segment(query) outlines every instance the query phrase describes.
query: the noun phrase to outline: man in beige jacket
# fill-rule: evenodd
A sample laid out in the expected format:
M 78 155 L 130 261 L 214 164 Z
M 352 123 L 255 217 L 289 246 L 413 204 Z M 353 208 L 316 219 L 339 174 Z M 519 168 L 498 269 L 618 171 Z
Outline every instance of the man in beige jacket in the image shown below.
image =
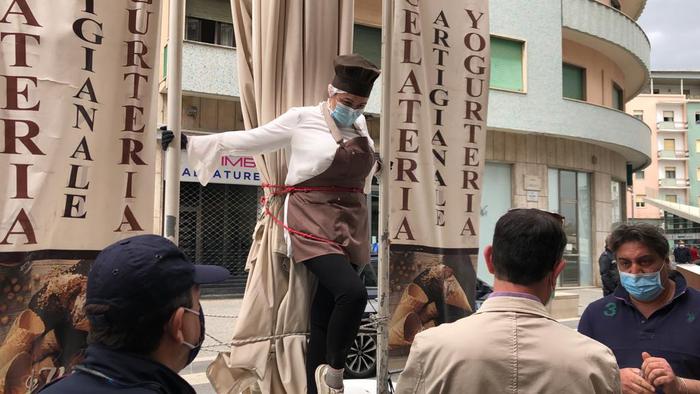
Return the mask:
M 619 371 L 614 356 L 607 347 L 560 324 L 548 314 L 545 305 L 553 296 L 557 278 L 565 266 L 563 252 L 567 242 L 560 216 L 535 209 L 518 209 L 510 211 L 497 221 L 492 246 L 485 247 L 484 254 L 488 269 L 495 276 L 494 292 L 475 314 L 455 322 L 438 326 L 417 335 L 413 343 L 405 369 L 399 379 L 397 392 L 401 394 L 468 393 L 568 393 L 616 393 L 620 392 Z

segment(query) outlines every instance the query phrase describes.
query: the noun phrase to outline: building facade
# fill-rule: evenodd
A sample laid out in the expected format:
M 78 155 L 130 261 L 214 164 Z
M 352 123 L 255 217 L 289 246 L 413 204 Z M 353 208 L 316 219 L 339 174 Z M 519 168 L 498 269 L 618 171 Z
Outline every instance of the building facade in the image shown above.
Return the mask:
M 625 220 L 624 194 L 628 171 L 646 166 L 649 162 L 649 129 L 643 122 L 623 112 L 624 104 L 636 95 L 647 84 L 650 47 L 647 37 L 636 22 L 644 7 L 646 1 L 541 0 L 526 2 L 514 0 L 492 0 L 490 4 L 492 44 L 492 75 L 488 117 L 487 158 L 481 228 L 481 246 L 489 244 L 496 219 L 511 207 L 535 207 L 561 213 L 565 218 L 565 228 L 569 242 L 564 253 L 568 264 L 560 278 L 560 286 L 590 286 L 599 284 L 597 258 L 603 249 L 604 239 L 614 225 Z M 484 264 L 480 260 L 478 276 L 489 280 Z
M 627 112 L 645 122 L 651 129 L 652 162 L 649 167 L 635 172 L 633 185 L 628 192 L 627 201 L 628 217 L 636 221 L 645 221 L 663 224 L 664 212 L 656 205 L 646 203 L 648 198 L 686 205 L 699 206 L 700 197 L 700 72 L 670 71 L 653 71 L 649 82 L 640 95 L 626 105 Z
M 625 219 L 625 196 L 627 173 L 650 164 L 650 128 L 641 121 L 623 111 L 624 105 L 647 85 L 650 47 L 646 36 L 636 22 L 645 5 L 645 0 L 490 0 L 490 16 L 492 59 L 491 82 L 480 238 L 481 247 L 490 243 L 496 220 L 509 209 L 516 207 L 533 207 L 559 212 L 566 217 L 565 227 L 569 242 L 566 249 L 567 266 L 560 280 L 560 287 L 598 285 L 597 257 L 602 250 L 604 238 L 613 226 Z M 183 128 L 189 133 L 212 132 L 242 129 L 237 81 L 235 42 L 232 38 L 229 0 L 187 0 L 187 34 L 183 56 Z M 243 265 L 247 251 L 245 237 L 249 240 L 257 211 L 256 186 L 225 177 L 221 177 L 205 188 L 182 177 L 180 243 L 199 262 L 225 262 L 240 282 L 245 280 Z M 379 64 L 381 47 L 381 0 L 356 0 L 354 50 Z M 371 134 L 379 145 L 380 79 L 367 106 Z M 372 198 L 372 235 L 376 238 L 376 190 Z M 477 275 L 488 282 L 492 280 L 480 259 Z M 167 48 L 167 23 L 164 23 L 162 46 Z M 160 89 L 165 100 L 165 74 Z

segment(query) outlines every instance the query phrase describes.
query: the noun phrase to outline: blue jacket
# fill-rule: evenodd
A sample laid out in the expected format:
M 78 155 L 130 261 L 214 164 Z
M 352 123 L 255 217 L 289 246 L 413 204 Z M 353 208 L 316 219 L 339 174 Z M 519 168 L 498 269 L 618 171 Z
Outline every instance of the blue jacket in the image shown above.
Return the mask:
M 693 379 L 700 379 L 700 311 L 700 292 L 688 287 L 685 279 L 679 272 L 673 272 L 670 277 L 676 284 L 674 297 L 669 303 L 646 318 L 636 309 L 624 287 L 619 286 L 614 293 L 590 304 L 583 313 L 578 326 L 579 332 L 596 340 L 610 348 L 614 353 L 620 368 L 639 368 L 642 364 L 642 352 L 648 352 L 653 356 L 665 358 L 678 376 Z
M 174 393 L 195 394 L 194 389 L 176 373 L 167 367 L 144 356 L 115 351 L 96 345 L 91 345 L 87 348 L 85 361 L 75 367 L 72 373 L 48 385 L 41 390 L 40 394 L 62 394 L 66 393 L 79 394 L 150 394 L 155 393 L 170 394 Z

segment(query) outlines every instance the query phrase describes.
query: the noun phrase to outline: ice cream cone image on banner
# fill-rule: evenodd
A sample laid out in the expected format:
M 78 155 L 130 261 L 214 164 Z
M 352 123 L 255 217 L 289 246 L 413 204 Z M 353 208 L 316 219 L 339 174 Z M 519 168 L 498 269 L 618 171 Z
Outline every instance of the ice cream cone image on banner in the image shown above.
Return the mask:
M 446 279 L 444 283 L 444 296 L 445 304 L 454 306 L 471 312 L 472 310 L 467 297 L 461 286 L 454 275 L 452 275 Z
M 33 360 L 42 360 L 47 356 L 55 353 L 59 351 L 60 349 L 54 330 L 52 330 L 47 333 L 40 339 L 36 341 L 33 351 Z
M 13 358 L 8 361 L 4 366 L 0 368 L 0 391 L 6 394 L 24 394 L 28 392 L 26 383 L 30 377 L 31 369 L 31 357 L 29 353 L 25 352 L 22 352 L 13 354 Z
M 402 317 L 400 320 L 396 321 L 391 325 L 389 333 L 389 346 L 391 347 L 410 346 L 416 334 L 418 334 L 422 329 L 422 324 L 418 315 L 418 314 L 411 312 Z
M 428 302 L 428 297 L 421 287 L 414 283 L 410 283 L 404 291 L 395 311 L 392 318 L 392 323 L 396 322 L 401 319 L 409 313 L 414 312 L 419 312 Z
M 446 322 L 455 320 L 466 316 L 473 311 L 463 287 L 458 278 L 460 271 L 446 264 L 426 264 L 404 289 L 393 313 L 389 328 L 389 346 L 391 350 L 412 345 L 413 336 L 419 332 Z M 419 329 L 413 320 L 413 316 L 409 317 L 410 314 L 416 314 L 420 323 Z
M 421 322 L 425 324 L 425 323 L 430 321 L 434 319 L 438 316 L 438 312 L 436 304 L 433 302 L 424 307 L 420 312 L 419 315 L 421 319 Z
M 418 314 L 428 302 L 427 294 L 415 283 L 411 283 L 403 292 L 401 300 L 393 314 L 390 326 L 389 339 L 389 345 L 393 347 L 410 345 L 413 338 L 421 329 L 421 320 Z
M 26 309 L 17 316 L 6 336 L 4 342 L 0 348 L 0 369 L 4 368 L 12 359 L 16 355 L 23 352 L 31 352 L 33 346 L 34 340 L 44 332 L 45 328 L 43 321 L 33 311 Z
M 64 367 L 57 368 L 56 364 L 50 355 L 39 362 L 35 362 L 32 366 L 32 387 L 42 387 L 58 375 L 60 377 L 65 371 Z
M 44 370 L 51 369 L 55 367 L 55 364 L 51 357 L 47 357 L 42 360 L 33 364 L 32 369 L 35 375 L 41 374 L 42 370 Z

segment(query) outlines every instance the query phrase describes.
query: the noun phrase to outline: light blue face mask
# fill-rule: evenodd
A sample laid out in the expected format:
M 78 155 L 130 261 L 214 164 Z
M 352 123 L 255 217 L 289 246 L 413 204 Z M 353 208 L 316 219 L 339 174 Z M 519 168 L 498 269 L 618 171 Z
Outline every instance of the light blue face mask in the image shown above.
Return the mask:
M 653 273 L 631 274 L 619 271 L 621 284 L 634 299 L 645 302 L 652 301 L 662 293 L 664 289 L 661 279 L 660 270 Z
M 331 114 L 334 120 L 342 127 L 351 127 L 354 123 L 357 118 L 362 114 L 363 110 L 361 109 L 354 109 L 344 105 L 340 103 L 336 103 L 335 107 Z

